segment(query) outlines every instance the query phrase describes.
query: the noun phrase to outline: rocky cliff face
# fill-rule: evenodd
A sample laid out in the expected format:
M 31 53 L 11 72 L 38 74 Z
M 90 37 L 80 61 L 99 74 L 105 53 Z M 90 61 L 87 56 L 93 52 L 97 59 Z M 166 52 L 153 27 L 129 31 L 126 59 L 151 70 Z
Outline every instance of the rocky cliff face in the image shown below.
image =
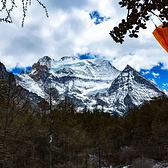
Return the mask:
M 42 98 L 38 96 L 34 93 L 30 92 L 21 86 L 19 85 L 17 85 L 17 83 L 13 74 L 6 71 L 6 70 L 5 66 L 1 63 L 0 64 L 0 97 L 3 99 L 12 99 L 17 102 L 20 103 L 22 103 L 26 101 L 30 101 L 31 103 L 35 105 L 40 101 L 42 100 Z
M 19 85 L 31 92 L 47 100 L 52 95 L 53 103 L 57 103 L 58 99 L 63 99 L 67 96 L 71 98 L 79 110 L 87 106 L 88 109 L 93 109 L 96 105 L 98 109 L 103 107 L 105 111 L 108 111 L 113 113 L 117 112 L 118 114 L 123 115 L 129 108 L 133 108 L 134 106 L 138 106 L 147 101 L 151 100 L 151 98 L 160 96 L 164 95 L 161 89 L 148 80 L 143 77 L 135 70 L 129 66 L 128 66 L 121 72 L 112 65 L 110 61 L 106 60 L 99 59 L 81 60 L 75 57 L 64 57 L 57 61 L 45 56 L 32 66 L 32 69 L 26 74 L 22 74 L 16 77 L 18 85 Z

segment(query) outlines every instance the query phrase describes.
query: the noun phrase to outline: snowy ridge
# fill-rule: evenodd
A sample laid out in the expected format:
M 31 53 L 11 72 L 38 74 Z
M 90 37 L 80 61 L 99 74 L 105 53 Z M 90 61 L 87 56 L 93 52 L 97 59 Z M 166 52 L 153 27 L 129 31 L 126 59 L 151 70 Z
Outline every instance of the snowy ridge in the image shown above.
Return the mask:
M 29 75 L 25 74 L 21 75 L 20 74 L 20 78 L 19 85 L 20 85 L 24 88 L 27 88 L 28 91 L 34 93 L 35 93 L 39 96 L 43 98 L 45 98 L 45 94 L 44 92 L 40 87 L 37 82 L 34 81 Z M 26 79 L 26 83 L 25 81 Z
M 53 76 L 59 77 L 68 76 L 81 78 L 88 79 L 92 79 L 103 80 L 101 79 L 106 80 L 112 81 L 119 73 L 119 71 L 114 67 L 112 65 L 109 61 L 100 59 L 81 60 L 75 57 L 63 57 L 58 61 L 56 61 L 46 56 L 45 56 L 38 61 L 40 65 L 44 66 L 44 65 L 48 67 L 49 70 L 50 68 L 50 74 L 51 72 Z
M 124 113 L 126 108 L 127 109 L 132 108 L 140 105 L 146 101 L 148 101 L 152 99 L 150 98 L 157 97 L 164 95 L 164 92 L 153 83 L 145 78 L 138 72 L 128 65 L 126 67 L 120 74 L 112 83 L 110 88 L 109 88 L 108 92 L 110 96 L 110 101 L 113 105 L 112 110 L 113 108 L 115 112 L 116 111 Z
M 59 60 L 54 60 L 46 56 L 38 60 L 38 62 L 34 64 L 32 69 L 26 74 L 19 75 L 17 79 L 18 84 L 25 88 L 31 92 L 35 93 L 43 98 L 47 99 L 49 95 L 49 88 L 54 88 L 59 94 L 60 100 L 66 96 L 72 97 L 71 98 L 78 108 L 79 109 L 83 109 L 86 105 L 88 109 L 98 108 L 102 108 L 106 111 L 113 113 L 117 113 L 123 115 L 128 109 L 133 107 L 138 106 L 154 97 L 165 95 L 164 92 L 151 82 L 142 76 L 135 70 L 129 66 L 128 66 L 121 72 L 112 66 L 111 62 L 107 60 L 97 59 L 89 59 L 81 60 L 76 57 L 71 57 L 67 56 L 63 57 Z M 55 98 L 53 96 L 53 100 L 56 104 Z

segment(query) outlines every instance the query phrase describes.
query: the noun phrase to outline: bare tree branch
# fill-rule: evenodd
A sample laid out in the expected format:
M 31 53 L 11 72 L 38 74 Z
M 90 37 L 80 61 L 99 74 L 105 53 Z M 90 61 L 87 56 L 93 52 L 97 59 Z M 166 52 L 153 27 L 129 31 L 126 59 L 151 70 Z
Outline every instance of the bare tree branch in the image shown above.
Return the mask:
M 1 0 L 0 3 L 3 6 L 0 9 L 0 13 L 4 13 L 2 12 L 6 13 L 6 15 L 1 17 L 0 15 L 0 22 L 11 23 L 13 23 L 12 17 L 12 13 L 15 8 L 17 8 L 16 1 L 17 0 Z M 25 19 L 27 15 L 28 5 L 29 7 L 32 3 L 32 0 L 21 0 L 22 6 L 22 14 L 23 14 L 22 19 L 22 23 L 21 24 L 23 28 L 25 21 Z M 34 0 L 34 1 L 38 2 L 39 5 L 44 9 L 46 16 L 46 17 L 50 17 L 49 16 L 46 6 L 39 0 Z M 10 5 L 12 6 L 8 7 L 10 3 Z

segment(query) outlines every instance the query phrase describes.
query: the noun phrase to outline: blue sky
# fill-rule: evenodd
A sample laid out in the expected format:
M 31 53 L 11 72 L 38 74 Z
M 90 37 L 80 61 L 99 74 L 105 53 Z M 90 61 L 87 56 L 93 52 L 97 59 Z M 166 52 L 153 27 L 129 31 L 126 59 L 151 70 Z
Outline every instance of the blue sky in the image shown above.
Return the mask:
M 119 7 L 118 1 L 100 0 L 63 0 L 59 1 L 55 0 L 41 0 L 47 7 L 49 18 L 46 17 L 43 8 L 35 1 L 33 1 L 31 6 L 28 6 L 27 16 L 25 22 L 25 26 L 21 28 L 22 16 L 23 16 L 22 11 L 21 1 L 17 1 L 17 8 L 14 9 L 12 15 L 13 23 L 11 24 L 0 23 L 0 61 L 5 64 L 8 70 L 15 69 L 15 73 L 20 72 L 20 66 L 24 69 L 31 66 L 46 54 L 57 61 L 64 56 L 76 56 L 81 55 L 81 57 L 88 57 L 88 53 L 110 60 L 117 69 L 122 70 L 128 64 L 140 72 L 140 71 L 148 78 L 156 82 L 161 88 L 165 87 L 166 90 L 168 81 L 166 77 L 168 68 L 168 55 L 157 42 L 151 32 L 156 28 L 150 20 L 147 25 L 148 29 L 140 31 L 139 38 L 137 39 L 131 39 L 126 36 L 124 44 L 116 44 L 109 35 L 110 30 L 115 26 L 126 16 L 127 12 Z M 156 17 L 152 16 L 152 18 L 157 25 L 160 25 L 160 21 Z M 144 74 L 145 72 L 149 74 Z
M 143 76 L 152 81 L 156 84 L 162 89 L 164 90 L 168 90 L 168 71 L 167 69 L 163 69 L 164 65 L 161 63 L 159 64 L 158 65 L 153 67 L 152 69 L 148 70 L 142 69 L 140 72 Z
M 28 67 L 15 67 L 7 71 L 14 73 L 13 74 L 15 75 L 20 74 L 23 70 L 25 74 L 27 72 L 33 67 L 30 66 Z
M 84 54 L 78 54 L 78 58 L 82 60 L 83 59 L 95 59 L 100 57 L 98 55 L 94 55 L 90 53 L 86 53 Z
M 89 14 L 91 19 L 92 19 L 96 20 L 93 22 L 97 25 L 101 23 L 110 19 L 110 17 L 102 16 L 99 15 L 101 14 L 97 11 L 91 11 L 93 12 L 89 12 L 91 13 Z

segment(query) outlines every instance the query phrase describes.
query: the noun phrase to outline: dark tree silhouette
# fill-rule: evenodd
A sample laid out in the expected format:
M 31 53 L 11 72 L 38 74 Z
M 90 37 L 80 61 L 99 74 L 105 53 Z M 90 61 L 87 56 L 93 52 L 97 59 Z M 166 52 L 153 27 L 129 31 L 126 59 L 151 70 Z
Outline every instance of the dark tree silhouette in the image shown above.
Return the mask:
M 1 0 L 0 3 L 0 14 L 5 13 L 6 13 L 5 17 L 3 14 L 2 18 L 0 15 L 0 22 L 12 23 L 12 15 L 11 15 L 14 9 L 17 8 L 17 4 L 16 2 L 18 1 L 14 0 Z M 32 4 L 32 1 L 36 1 L 43 9 L 44 7 L 45 12 L 47 17 L 49 17 L 47 9 L 45 5 L 39 0 L 21 0 L 23 13 L 22 22 L 22 27 L 24 26 L 25 18 L 27 14 L 28 6 Z
M 168 22 L 167 24 L 168 16 L 168 0 L 122 0 L 118 3 L 121 7 L 122 8 L 126 8 L 127 10 L 127 14 L 126 18 L 121 21 L 118 26 L 114 27 L 112 31 L 110 31 L 110 34 L 114 41 L 118 43 L 122 43 L 124 42 L 124 38 L 127 33 L 129 34 L 129 37 L 134 38 L 138 38 L 139 29 L 147 29 L 146 24 L 150 19 L 150 15 L 154 15 L 163 23 L 163 27 L 168 27 Z M 156 11 L 159 11 L 159 14 L 157 14 L 158 12 Z

